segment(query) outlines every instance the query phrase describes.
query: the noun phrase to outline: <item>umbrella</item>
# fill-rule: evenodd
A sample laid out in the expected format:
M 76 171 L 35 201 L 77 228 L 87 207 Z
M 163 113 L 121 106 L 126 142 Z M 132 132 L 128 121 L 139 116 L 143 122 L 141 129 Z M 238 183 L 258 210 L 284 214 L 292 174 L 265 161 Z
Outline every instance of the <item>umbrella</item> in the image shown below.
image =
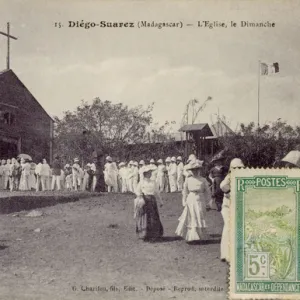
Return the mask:
M 20 154 L 19 153 L 18 158 L 29 159 L 27 160 L 32 160 L 31 156 L 27 154 Z

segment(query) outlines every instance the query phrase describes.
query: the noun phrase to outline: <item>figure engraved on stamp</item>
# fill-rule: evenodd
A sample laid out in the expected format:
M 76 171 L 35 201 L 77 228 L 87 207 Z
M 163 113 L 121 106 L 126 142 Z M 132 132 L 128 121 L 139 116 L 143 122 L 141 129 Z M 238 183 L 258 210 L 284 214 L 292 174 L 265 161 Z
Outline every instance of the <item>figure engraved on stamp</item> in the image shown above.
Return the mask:
M 230 299 L 253 299 L 254 294 L 256 299 L 269 299 L 273 297 L 277 299 L 299 299 L 300 283 L 300 272 L 298 264 L 299 256 L 298 244 L 299 214 L 298 200 L 300 196 L 300 176 L 296 170 L 288 169 L 246 169 L 242 170 L 236 170 L 232 173 L 231 180 L 232 199 L 231 214 L 232 221 L 230 230 L 231 246 Z

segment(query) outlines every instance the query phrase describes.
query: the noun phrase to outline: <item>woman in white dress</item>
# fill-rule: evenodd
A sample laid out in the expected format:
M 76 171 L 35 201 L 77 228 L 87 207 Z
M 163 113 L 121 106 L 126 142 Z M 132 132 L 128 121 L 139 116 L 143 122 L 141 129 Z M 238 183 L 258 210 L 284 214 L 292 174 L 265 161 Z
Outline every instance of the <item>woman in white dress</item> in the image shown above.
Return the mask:
M 223 218 L 224 224 L 222 234 L 221 243 L 221 247 L 220 251 L 221 253 L 220 257 L 222 261 L 226 262 L 226 260 L 229 264 L 229 224 L 230 218 L 229 220 L 230 208 L 230 171 L 235 168 L 243 168 L 244 166 L 243 162 L 239 158 L 235 158 L 231 161 L 230 165 L 230 169 L 229 172 L 225 178 L 220 184 L 220 189 L 224 192 L 224 196 L 223 201 L 221 213 Z
M 207 240 L 208 236 L 207 234 L 206 211 L 206 206 L 210 199 L 210 189 L 208 183 L 206 179 L 200 175 L 203 162 L 196 160 L 197 161 L 192 161 L 186 169 L 187 171 L 191 171 L 192 175 L 186 178 L 183 188 L 183 197 L 182 201 L 183 203 L 184 209 L 179 219 L 179 223 L 175 233 L 179 236 L 183 237 L 188 242 L 200 240 Z
M 154 168 L 150 166 L 144 166 L 142 169 L 143 175 L 143 179 L 139 183 L 135 191 L 137 197 L 135 200 L 135 210 L 136 228 L 136 232 L 139 237 L 145 241 L 154 240 L 163 236 L 163 228 L 162 224 L 160 220 L 158 208 L 157 203 L 157 199 L 162 207 L 162 200 L 157 186 L 156 181 L 151 178 Z

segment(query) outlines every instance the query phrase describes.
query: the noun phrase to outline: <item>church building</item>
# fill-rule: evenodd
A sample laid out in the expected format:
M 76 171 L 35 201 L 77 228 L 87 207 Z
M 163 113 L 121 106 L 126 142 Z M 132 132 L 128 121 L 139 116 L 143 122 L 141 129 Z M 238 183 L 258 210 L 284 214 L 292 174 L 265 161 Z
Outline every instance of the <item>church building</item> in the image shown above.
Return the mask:
M 15 157 L 19 154 L 24 153 L 30 155 L 35 162 L 45 157 L 48 162 L 52 163 L 53 131 L 54 121 L 11 69 L 0 72 L 0 159 L 5 159 Z

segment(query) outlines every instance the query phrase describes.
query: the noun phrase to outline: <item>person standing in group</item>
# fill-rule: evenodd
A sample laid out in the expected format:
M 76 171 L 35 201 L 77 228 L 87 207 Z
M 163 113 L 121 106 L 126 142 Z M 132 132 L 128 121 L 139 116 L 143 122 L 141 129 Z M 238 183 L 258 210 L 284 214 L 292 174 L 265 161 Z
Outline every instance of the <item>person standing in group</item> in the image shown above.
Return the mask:
M 184 174 L 184 166 L 182 161 L 182 157 L 180 156 L 178 157 L 177 158 L 177 189 L 180 193 L 182 191 L 183 187 L 184 177 L 183 172 Z
M 60 179 L 62 166 L 58 156 L 56 156 L 53 162 L 52 167 L 52 177 L 51 190 L 53 191 L 55 190 L 55 186 L 58 191 L 61 190 Z
M 81 168 L 79 164 L 79 159 L 77 158 L 74 159 L 74 164 L 72 166 L 72 175 L 73 187 L 75 191 L 79 191 L 77 190 L 80 189 L 81 185 Z
M 143 160 L 142 159 L 139 163 L 139 181 L 140 183 L 143 179 L 143 168 L 145 165 L 145 161 Z
M 42 191 L 46 191 L 50 189 L 49 183 L 50 173 L 50 167 L 46 159 L 44 158 L 42 161 L 42 163 L 40 173 L 40 178 L 42 189 Z
M 169 170 L 169 174 L 170 192 L 172 193 L 177 191 L 177 169 L 176 158 L 174 157 L 172 157 L 170 166 Z
M 220 249 L 220 257 L 222 261 L 226 261 L 229 262 L 229 258 L 230 242 L 229 240 L 230 226 L 230 174 L 231 170 L 237 168 L 244 168 L 244 165 L 241 159 L 237 158 L 234 158 L 230 163 L 230 169 L 224 180 L 220 183 L 220 187 L 224 193 L 224 197 L 222 207 L 221 213 L 223 218 L 224 224 L 222 234 Z
M 109 193 L 113 191 L 113 192 L 117 192 L 117 175 L 113 161 L 111 157 L 107 155 L 106 159 L 106 163 L 104 167 L 104 174 L 105 182 L 107 186 L 107 190 Z
M 224 161 L 225 157 L 223 156 L 223 152 L 221 152 L 215 156 L 212 160 L 211 162 L 214 163 L 214 167 L 210 170 L 209 175 L 209 176 L 212 181 L 212 197 L 217 207 L 217 211 L 221 211 L 224 194 L 220 187 L 220 184 L 224 179 L 227 173 L 227 170 L 224 165 Z
M 42 165 L 42 161 L 41 161 L 37 164 L 36 165 L 35 169 L 36 181 L 36 185 L 35 190 L 38 192 L 40 190 L 41 184 L 41 173 Z
M 145 241 L 152 241 L 163 236 L 163 227 L 160 218 L 157 203 L 157 199 L 162 207 L 163 203 L 161 197 L 155 181 L 151 179 L 153 168 L 150 166 L 145 166 L 142 168 L 143 176 L 143 180 L 139 182 L 135 193 L 137 197 L 135 200 L 135 208 L 136 230 L 137 236 Z
M 94 192 L 96 191 L 97 183 L 98 180 L 97 175 L 97 170 L 96 161 L 94 158 L 93 163 L 90 164 L 90 170 L 91 174 L 90 172 L 91 191 Z
M 192 172 L 192 176 L 187 177 L 184 183 L 182 195 L 183 195 L 182 202 L 184 209 L 179 219 L 179 223 L 177 228 L 175 234 L 182 237 L 188 242 L 200 240 L 207 240 L 208 236 L 207 232 L 206 213 L 206 206 L 210 198 L 210 190 L 207 182 L 205 178 L 201 176 L 201 169 L 204 162 L 197 160 L 196 161 L 192 161 L 186 169 Z
M 157 162 L 158 165 L 157 170 L 156 183 L 157 181 L 158 188 L 160 192 L 164 192 L 165 188 L 166 181 L 165 178 L 166 167 L 165 166 L 162 159 L 159 159 Z
M 29 190 L 35 190 L 36 188 L 36 182 L 35 171 L 36 165 L 30 158 L 29 162 L 31 167 L 30 169 L 29 182 Z
M 22 167 L 23 180 L 23 184 L 22 186 L 24 191 L 32 190 L 31 189 L 31 183 L 30 179 L 31 171 L 31 165 L 29 161 L 29 159 L 25 159 L 25 161 Z
M 11 160 L 9 159 L 8 158 L 4 167 L 4 188 L 5 190 L 9 189 L 10 173 L 10 168 Z
M 17 190 L 18 190 L 18 180 L 17 182 L 18 171 L 19 165 L 16 159 L 14 158 L 11 159 L 10 170 L 10 191 Z
M 4 189 L 4 185 L 5 171 L 5 164 L 7 162 L 3 159 L 2 161 L 1 159 L 0 172 L 0 190 Z
M 82 184 L 81 186 L 81 190 L 83 191 L 90 190 L 91 186 L 90 185 L 90 177 L 91 167 L 90 163 L 87 163 L 85 166 L 83 171 L 84 171 Z
M 72 166 L 71 168 L 70 164 L 66 164 L 64 167 L 65 179 L 65 188 L 67 191 L 71 191 L 73 186 L 72 177 Z
M 126 170 L 127 172 L 126 168 L 126 164 L 124 162 L 120 162 L 119 167 L 119 174 L 120 188 L 120 192 L 122 193 L 126 193 L 127 191 L 127 186 L 126 177 L 127 177 Z
M 169 157 L 167 157 L 165 161 L 166 166 L 165 167 L 165 192 L 168 193 L 170 192 L 170 189 L 169 174 L 171 162 L 171 158 Z
M 132 178 L 133 182 L 133 191 L 135 194 L 135 191 L 137 187 L 139 180 L 139 169 L 138 167 L 139 165 L 137 161 L 134 161 L 133 164 L 133 178 L 132 176 L 133 180 Z
M 128 164 L 127 169 L 127 188 L 128 192 L 134 193 L 133 192 L 133 163 L 135 163 L 131 160 Z
M 155 160 L 153 159 L 150 160 L 150 165 L 153 170 L 152 173 L 152 180 L 155 180 L 156 182 L 157 174 L 157 167 L 155 163 Z

